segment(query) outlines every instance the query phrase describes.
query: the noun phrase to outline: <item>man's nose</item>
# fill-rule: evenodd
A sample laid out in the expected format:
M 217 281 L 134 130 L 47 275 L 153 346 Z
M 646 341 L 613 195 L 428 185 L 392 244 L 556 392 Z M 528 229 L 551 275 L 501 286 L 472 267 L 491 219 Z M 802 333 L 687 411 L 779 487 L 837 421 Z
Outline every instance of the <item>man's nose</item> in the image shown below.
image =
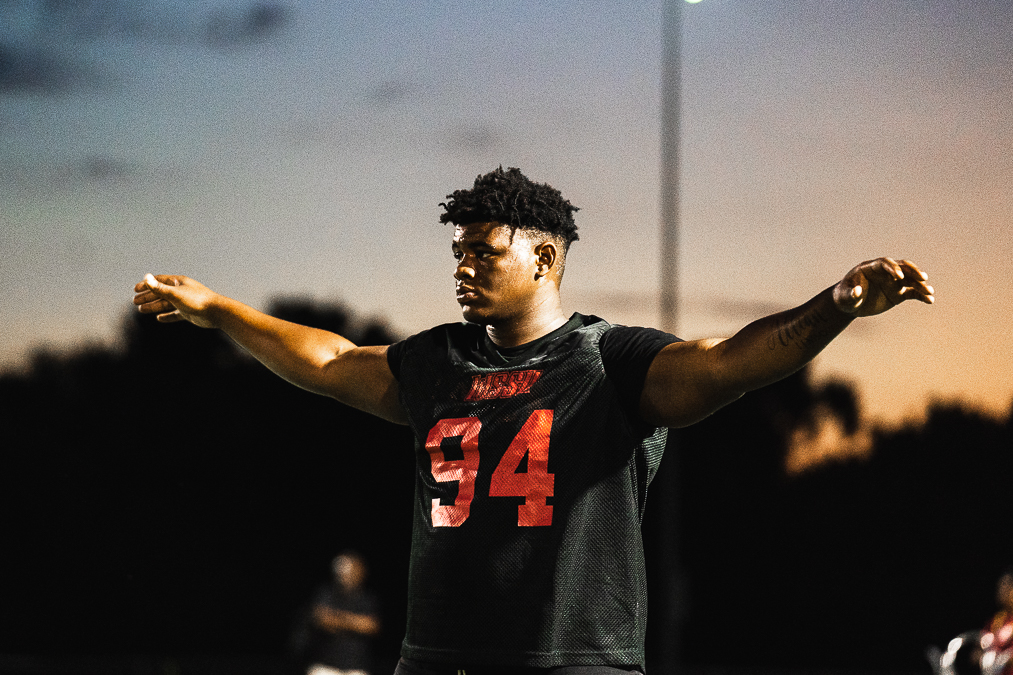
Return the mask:
M 473 279 L 475 276 L 475 271 L 473 267 L 465 261 L 467 259 L 463 259 L 457 264 L 454 276 L 456 280 Z

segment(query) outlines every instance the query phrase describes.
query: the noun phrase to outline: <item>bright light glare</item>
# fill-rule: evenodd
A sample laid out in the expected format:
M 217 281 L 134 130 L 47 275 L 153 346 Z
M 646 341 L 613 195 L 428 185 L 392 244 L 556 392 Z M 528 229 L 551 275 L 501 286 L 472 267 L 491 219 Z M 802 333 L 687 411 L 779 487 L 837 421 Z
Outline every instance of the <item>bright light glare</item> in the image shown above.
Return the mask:
M 684 0 L 688 3 L 691 4 L 695 4 L 701 2 L 701 0 Z

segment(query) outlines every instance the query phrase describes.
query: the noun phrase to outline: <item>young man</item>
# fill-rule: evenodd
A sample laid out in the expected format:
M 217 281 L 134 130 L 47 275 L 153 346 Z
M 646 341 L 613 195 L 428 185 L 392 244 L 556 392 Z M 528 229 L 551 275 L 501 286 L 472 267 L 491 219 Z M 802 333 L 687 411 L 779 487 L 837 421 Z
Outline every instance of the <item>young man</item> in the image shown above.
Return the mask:
M 136 285 L 134 303 L 163 322 L 183 320 L 223 330 L 272 370 L 294 384 L 412 428 L 416 441 L 416 484 L 407 627 L 399 675 L 552 671 L 555 675 L 598 674 L 643 670 L 647 598 L 640 524 L 649 483 L 661 459 L 667 428 L 689 425 L 749 391 L 789 375 L 809 361 L 856 317 L 878 314 L 907 299 L 934 302 L 926 276 L 911 262 L 882 258 L 857 265 L 841 281 L 798 308 L 758 320 L 730 338 L 686 342 L 656 330 L 614 326 L 594 316 L 564 315 L 558 294 L 568 248 L 577 237 L 573 206 L 550 186 L 531 182 L 516 169 L 498 170 L 477 178 L 473 187 L 450 194 L 441 221 L 455 225 L 451 247 L 456 261 L 457 297 L 466 323 L 438 326 L 389 347 L 357 347 L 341 336 L 271 318 L 182 276 L 149 276 Z

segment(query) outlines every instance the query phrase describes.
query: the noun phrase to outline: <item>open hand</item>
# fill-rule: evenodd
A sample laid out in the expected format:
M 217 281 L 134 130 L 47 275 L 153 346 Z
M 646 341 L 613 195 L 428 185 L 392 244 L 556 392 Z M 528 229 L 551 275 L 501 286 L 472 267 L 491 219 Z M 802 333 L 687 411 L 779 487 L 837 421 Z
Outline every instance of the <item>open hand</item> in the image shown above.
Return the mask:
M 155 275 L 147 274 L 142 281 L 135 285 L 133 302 L 141 313 L 156 313 L 158 322 L 172 322 L 185 320 L 202 327 L 214 327 L 211 314 L 217 294 L 193 279 L 179 275 Z
M 833 289 L 834 302 L 841 311 L 857 317 L 877 315 L 906 300 L 915 299 L 930 305 L 934 302 L 934 289 L 927 284 L 928 276 L 910 261 L 904 260 L 898 262 L 891 258 L 884 257 L 862 263 L 851 270 Z

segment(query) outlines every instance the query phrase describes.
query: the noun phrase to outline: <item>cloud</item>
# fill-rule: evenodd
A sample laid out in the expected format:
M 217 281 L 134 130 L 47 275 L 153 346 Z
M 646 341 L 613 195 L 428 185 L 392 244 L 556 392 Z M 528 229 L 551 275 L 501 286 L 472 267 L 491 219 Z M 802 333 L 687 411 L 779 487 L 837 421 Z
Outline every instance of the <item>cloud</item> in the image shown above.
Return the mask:
M 99 155 L 91 155 L 70 167 L 70 174 L 91 182 L 114 182 L 123 180 L 136 171 L 129 163 L 118 159 Z
M 111 0 L 47 0 L 22 5 L 13 14 L 0 42 L 0 94 L 32 93 L 47 95 L 60 94 L 109 79 L 97 50 L 94 63 L 77 57 L 81 44 L 107 41 L 211 47 L 219 49 L 239 47 L 273 39 L 290 21 L 292 10 L 280 4 L 263 1 L 240 9 L 188 15 L 171 6 L 128 3 Z
M 137 39 L 164 42 L 175 42 L 183 39 L 188 30 L 182 17 L 169 14 L 159 14 L 137 4 L 120 2 L 116 0 L 47 0 L 35 5 L 36 15 L 35 20 L 45 37 L 52 40 L 56 39 L 85 41 L 111 37 Z
M 792 306 L 761 300 L 743 300 L 716 297 L 708 299 L 691 299 L 688 304 L 691 310 L 717 318 L 731 320 L 742 325 L 765 316 L 790 309 Z M 854 321 L 847 330 L 850 336 L 867 337 L 876 333 L 876 322 L 860 321 Z
M 494 149 L 502 140 L 501 134 L 491 127 L 483 124 L 477 124 L 459 127 L 451 132 L 450 145 L 457 150 L 464 150 L 470 152 L 486 152 Z
M 717 297 L 706 298 L 692 297 L 683 297 L 679 299 L 684 309 L 696 314 L 704 315 L 713 318 L 734 320 L 743 323 L 787 309 L 787 306 L 767 301 L 740 300 Z M 613 311 L 657 311 L 659 303 L 657 290 L 646 292 L 594 292 L 583 297 L 597 308 Z
M 61 160 L 49 161 L 43 158 L 28 158 L 2 157 L 0 163 L 0 192 L 4 191 L 38 195 L 51 195 L 56 191 L 75 191 L 81 189 L 118 189 L 124 186 L 176 185 L 193 179 L 193 167 L 172 164 L 150 165 L 120 157 L 101 153 L 91 153 Z
M 368 92 L 367 96 L 369 103 L 377 107 L 384 108 L 390 107 L 404 102 L 410 98 L 415 89 L 410 83 L 391 80 L 378 85 Z
M 96 78 L 94 71 L 89 67 L 71 60 L 57 53 L 7 44 L 0 44 L 0 93 L 31 93 L 54 94 L 62 93 Z
M 264 41 L 275 37 L 290 21 L 292 10 L 285 5 L 266 1 L 252 3 L 238 9 L 229 8 L 207 9 L 199 3 L 188 9 L 173 4 L 163 3 L 126 2 L 121 0 L 47 0 L 28 4 L 21 8 L 19 24 L 21 31 L 36 43 L 84 42 L 105 39 L 129 40 L 160 44 L 202 44 L 216 48 L 240 46 Z
M 216 47 L 233 47 L 262 42 L 274 37 L 290 22 L 290 9 L 275 3 L 257 3 L 240 12 L 236 12 L 221 10 L 213 15 L 207 26 L 207 39 L 209 44 Z
M 712 298 L 710 299 L 692 301 L 692 306 L 696 309 L 718 318 L 750 321 L 755 319 L 789 309 L 789 307 L 778 303 L 760 300 L 746 300 L 723 298 Z

